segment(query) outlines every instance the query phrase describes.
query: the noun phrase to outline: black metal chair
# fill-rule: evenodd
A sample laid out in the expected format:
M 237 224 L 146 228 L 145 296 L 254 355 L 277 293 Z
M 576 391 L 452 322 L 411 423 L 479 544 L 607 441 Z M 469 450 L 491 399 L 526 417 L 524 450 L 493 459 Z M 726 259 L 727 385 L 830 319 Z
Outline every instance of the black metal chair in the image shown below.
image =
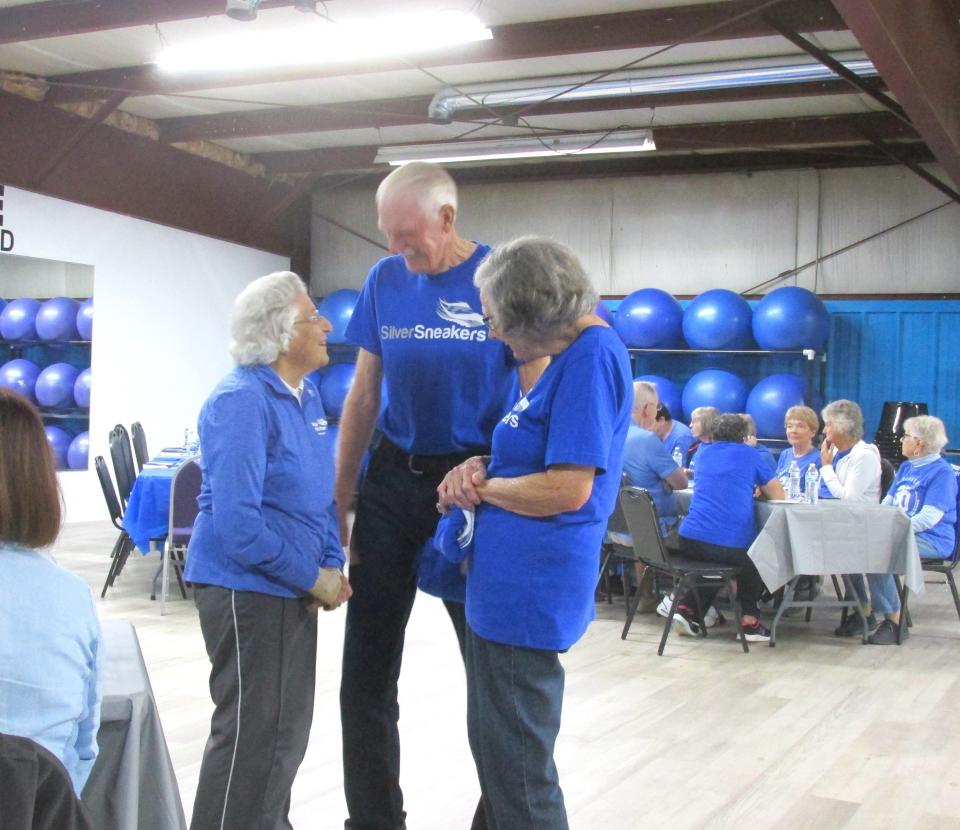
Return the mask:
M 120 532 L 111 552 L 111 564 L 101 594 L 101 598 L 105 597 L 108 588 L 113 587 L 115 581 L 121 572 L 134 546 L 133 541 L 122 526 L 122 508 L 113 485 L 105 459 L 98 455 L 95 459 L 95 467 L 111 520 L 114 525 Z
M 131 426 L 131 430 L 130 434 L 138 472 L 142 470 L 144 465 L 149 459 L 149 454 L 144 430 L 140 422 L 134 422 Z
M 881 500 L 885 497 L 891 486 L 895 477 L 896 469 L 891 461 L 885 458 L 881 458 L 881 473 L 880 486 L 881 492 L 880 496 Z
M 134 465 L 129 436 L 123 424 L 117 424 L 109 434 L 109 447 L 114 470 L 114 474 L 117 484 L 117 491 L 121 504 L 125 507 L 129 499 L 137 474 Z
M 182 571 L 186 552 L 192 533 L 194 521 L 198 512 L 197 498 L 200 492 L 202 481 L 202 473 L 199 463 L 195 460 L 190 460 L 179 467 L 171 484 L 168 532 L 165 545 L 162 554 L 161 569 L 157 576 L 163 578 L 162 570 L 165 560 L 173 566 L 183 599 L 187 597 Z M 151 598 L 155 598 L 157 577 L 154 578 L 154 592 Z
M 697 591 L 698 587 L 715 586 L 719 581 L 726 586 L 733 606 L 737 632 L 744 652 L 750 650 L 741 625 L 741 610 L 733 581 L 741 571 L 739 567 L 690 559 L 669 551 L 661 535 L 656 508 L 651 495 L 643 488 L 623 487 L 619 496 L 624 518 L 632 538 L 635 557 L 655 572 L 670 577 L 673 582 L 673 598 L 658 648 L 658 655 L 662 656 L 681 596 L 688 590 L 692 591 L 695 601 L 701 636 L 706 637 L 707 631 Z M 634 605 L 640 601 L 638 592 Z M 626 638 L 626 627 L 621 638 Z
M 616 562 L 624 565 L 622 580 L 626 612 L 626 620 L 621 639 L 626 638 L 639 604 L 640 587 L 637 588 L 636 602 L 632 602 L 630 595 L 630 581 L 626 562 L 631 564 L 640 561 L 630 542 L 630 535 L 619 499 L 615 503 L 613 512 L 608 520 L 606 536 L 601 549 L 602 556 L 599 582 L 604 583 L 604 589 L 608 603 L 612 602 L 612 594 L 609 583 L 610 569 Z M 622 477 L 622 487 L 629 486 L 627 476 Z

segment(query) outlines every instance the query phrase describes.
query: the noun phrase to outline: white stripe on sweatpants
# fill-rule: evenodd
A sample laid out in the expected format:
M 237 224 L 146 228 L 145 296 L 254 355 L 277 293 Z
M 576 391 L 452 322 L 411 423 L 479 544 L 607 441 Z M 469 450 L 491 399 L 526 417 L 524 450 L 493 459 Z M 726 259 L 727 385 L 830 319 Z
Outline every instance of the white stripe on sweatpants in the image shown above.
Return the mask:
M 223 809 L 220 826 L 220 830 L 224 830 L 229 795 L 236 758 L 239 740 L 241 708 L 242 704 L 242 683 L 240 649 L 238 628 L 235 604 L 235 591 L 231 590 L 231 606 L 236 646 L 238 699 L 237 700 L 237 717 L 235 741 L 225 792 Z

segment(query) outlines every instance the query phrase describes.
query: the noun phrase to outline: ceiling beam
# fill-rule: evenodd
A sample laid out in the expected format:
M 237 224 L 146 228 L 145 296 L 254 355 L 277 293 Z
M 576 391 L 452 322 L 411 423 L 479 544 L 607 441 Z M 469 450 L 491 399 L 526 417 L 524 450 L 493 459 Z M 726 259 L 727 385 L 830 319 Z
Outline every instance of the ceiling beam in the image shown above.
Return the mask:
M 907 4 L 893 0 L 834 0 L 836 6 L 949 177 L 960 188 L 960 107 L 957 100 L 960 87 L 960 12 L 956 3 L 949 0 L 915 0 Z
M 0 45 L 52 37 L 68 36 L 128 27 L 223 15 L 225 11 L 225 0 L 80 0 L 49 0 L 0 9 Z M 293 5 L 291 0 L 264 0 L 260 8 L 267 9 Z
M 791 118 L 653 127 L 654 137 L 659 153 L 680 152 L 684 153 L 727 151 L 733 148 L 752 148 L 756 150 L 802 145 L 837 145 L 842 143 L 864 146 L 868 144 L 866 130 L 884 141 L 916 141 L 919 137 L 910 127 L 890 113 L 879 112 L 795 119 Z M 288 151 L 256 154 L 253 158 L 264 165 L 270 174 L 317 172 L 326 174 L 371 169 L 377 146 L 351 146 L 302 151 Z M 585 162 L 584 157 L 578 157 L 575 162 Z
M 302 107 L 274 108 L 208 115 L 177 117 L 157 120 L 161 139 L 170 143 L 198 140 L 211 140 L 399 126 L 428 123 L 427 114 L 431 96 L 348 102 Z M 557 115 L 694 105 L 741 102 L 852 93 L 849 84 L 841 80 L 811 82 L 713 90 L 680 92 L 573 101 L 553 100 L 536 106 L 535 116 Z M 496 120 L 488 109 L 474 108 L 459 111 L 455 121 Z M 496 112 L 502 118 L 529 109 L 529 106 L 497 107 Z
M 493 39 L 403 59 L 397 58 L 323 66 L 232 72 L 163 73 L 151 64 L 66 74 L 47 79 L 54 84 L 47 99 L 56 103 L 102 97 L 109 91 L 125 91 L 129 96 L 186 93 L 202 90 L 371 73 L 409 70 L 414 66 L 434 67 L 524 59 L 591 52 L 659 47 L 684 41 L 700 42 L 776 35 L 776 31 L 757 13 L 724 26 L 725 22 L 758 7 L 761 0 L 731 0 L 720 2 L 493 26 Z M 847 28 L 828 0 L 790 0 L 781 4 L 780 20 L 801 32 L 839 31 Z

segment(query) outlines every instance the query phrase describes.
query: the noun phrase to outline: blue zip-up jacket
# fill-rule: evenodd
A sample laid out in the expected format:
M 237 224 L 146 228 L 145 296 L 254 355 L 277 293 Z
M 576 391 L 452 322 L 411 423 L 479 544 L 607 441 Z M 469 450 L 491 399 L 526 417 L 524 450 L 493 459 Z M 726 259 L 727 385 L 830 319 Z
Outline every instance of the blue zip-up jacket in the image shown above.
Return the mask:
M 204 405 L 199 420 L 203 481 L 198 501 L 199 509 L 188 551 L 185 578 L 192 582 L 283 597 L 302 597 L 314 585 L 320 567 L 342 567 L 344 560 L 333 496 L 334 474 L 334 439 L 328 427 L 317 389 L 305 379 L 301 405 L 271 367 L 262 366 L 238 367 L 222 379 Z

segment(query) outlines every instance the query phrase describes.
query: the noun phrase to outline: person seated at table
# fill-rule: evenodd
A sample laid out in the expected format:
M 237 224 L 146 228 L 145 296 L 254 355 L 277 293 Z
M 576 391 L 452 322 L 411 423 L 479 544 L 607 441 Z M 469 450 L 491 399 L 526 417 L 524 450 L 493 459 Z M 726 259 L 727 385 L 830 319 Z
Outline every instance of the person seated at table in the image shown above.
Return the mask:
M 939 454 L 948 441 L 943 421 L 933 416 L 923 415 L 907 419 L 903 424 L 902 454 L 906 460 L 900 465 L 890 489 L 880 504 L 895 506 L 909 517 L 921 559 L 945 559 L 951 556 L 955 543 L 957 528 L 957 475 L 950 463 Z M 871 644 L 882 645 L 895 644 L 899 614 L 888 614 L 868 640 Z M 871 596 L 897 596 L 893 574 L 881 574 L 869 576 Z M 908 629 L 904 627 L 901 640 L 909 635 Z
M 821 497 L 856 502 L 879 503 L 881 470 L 880 455 L 876 446 L 863 442 L 863 416 L 859 405 L 849 400 L 842 399 L 829 403 L 822 411 L 824 440 L 820 449 Z M 881 593 L 873 599 L 873 610 L 867 597 L 866 587 L 861 574 L 852 574 L 848 577 L 862 605 L 869 629 L 876 626 L 875 610 L 885 614 L 898 615 L 900 606 L 895 594 Z M 857 614 L 850 614 L 844 623 L 835 629 L 835 636 L 857 636 L 863 632 L 862 622 Z
M 43 549 L 55 543 L 61 525 L 61 499 L 52 455 L 37 408 L 19 394 L 0 387 L 0 733 L 32 739 L 61 760 L 79 797 L 97 756 L 101 697 L 101 632 L 90 589 L 82 579 L 57 565 Z
M 715 422 L 721 413 L 716 407 L 708 406 L 696 407 L 691 414 L 690 428 L 694 441 L 688 452 L 685 471 L 689 479 L 693 478 L 698 453 L 701 447 L 710 443 L 713 439 L 712 435 Z
M 764 445 L 758 442 L 756 422 L 750 414 L 746 413 L 740 413 L 741 418 L 743 418 L 747 427 L 747 434 L 744 443 L 754 448 L 768 466 L 773 475 L 776 471 L 776 462 L 770 449 Z
M 800 474 L 800 490 L 803 494 L 806 489 L 806 476 L 811 462 L 818 470 L 822 464 L 819 450 L 815 447 L 813 441 L 819 430 L 819 421 L 815 411 L 807 406 L 797 405 L 789 408 L 785 414 L 784 423 L 786 437 L 789 447 L 781 452 L 777 466 L 777 475 L 786 492 L 789 491 L 790 468 L 793 461 L 797 463 Z
M 690 427 L 680 421 L 673 419 L 670 409 L 661 401 L 658 405 L 655 424 L 653 430 L 664 444 L 672 457 L 675 450 L 679 448 L 681 453 L 681 467 L 685 466 L 688 452 L 694 440 Z
M 195 830 L 289 827 L 290 790 L 307 746 L 313 713 L 317 649 L 317 606 L 334 609 L 350 597 L 334 499 L 333 441 L 317 389 L 305 376 L 328 363 L 327 340 L 332 324 L 319 315 L 299 278 L 292 272 L 279 272 L 254 280 L 236 298 L 233 309 L 231 353 L 237 366 L 221 380 L 203 406 L 199 417 L 202 481 L 198 513 L 188 551 L 185 578 L 194 584 L 200 625 L 211 666 L 210 689 L 215 709 L 202 761 L 191 826 Z
M 747 641 L 768 641 L 770 631 L 759 621 L 757 603 L 765 586 L 747 551 L 757 534 L 754 506 L 754 488 L 759 486 L 762 496 L 771 499 L 781 499 L 785 496 L 779 481 L 758 453 L 745 443 L 747 428 L 744 419 L 734 413 L 718 416 L 713 425 L 713 441 L 700 447 L 697 471 L 697 482 L 688 514 L 681 525 L 679 535 L 682 555 L 690 559 L 741 566 L 738 580 L 738 598 L 742 613 L 741 622 Z M 682 634 L 695 635 L 700 634 L 700 624 L 694 611 L 694 597 L 690 594 L 680 600 L 674 625 Z M 700 608 L 709 608 L 718 589 L 700 589 Z

